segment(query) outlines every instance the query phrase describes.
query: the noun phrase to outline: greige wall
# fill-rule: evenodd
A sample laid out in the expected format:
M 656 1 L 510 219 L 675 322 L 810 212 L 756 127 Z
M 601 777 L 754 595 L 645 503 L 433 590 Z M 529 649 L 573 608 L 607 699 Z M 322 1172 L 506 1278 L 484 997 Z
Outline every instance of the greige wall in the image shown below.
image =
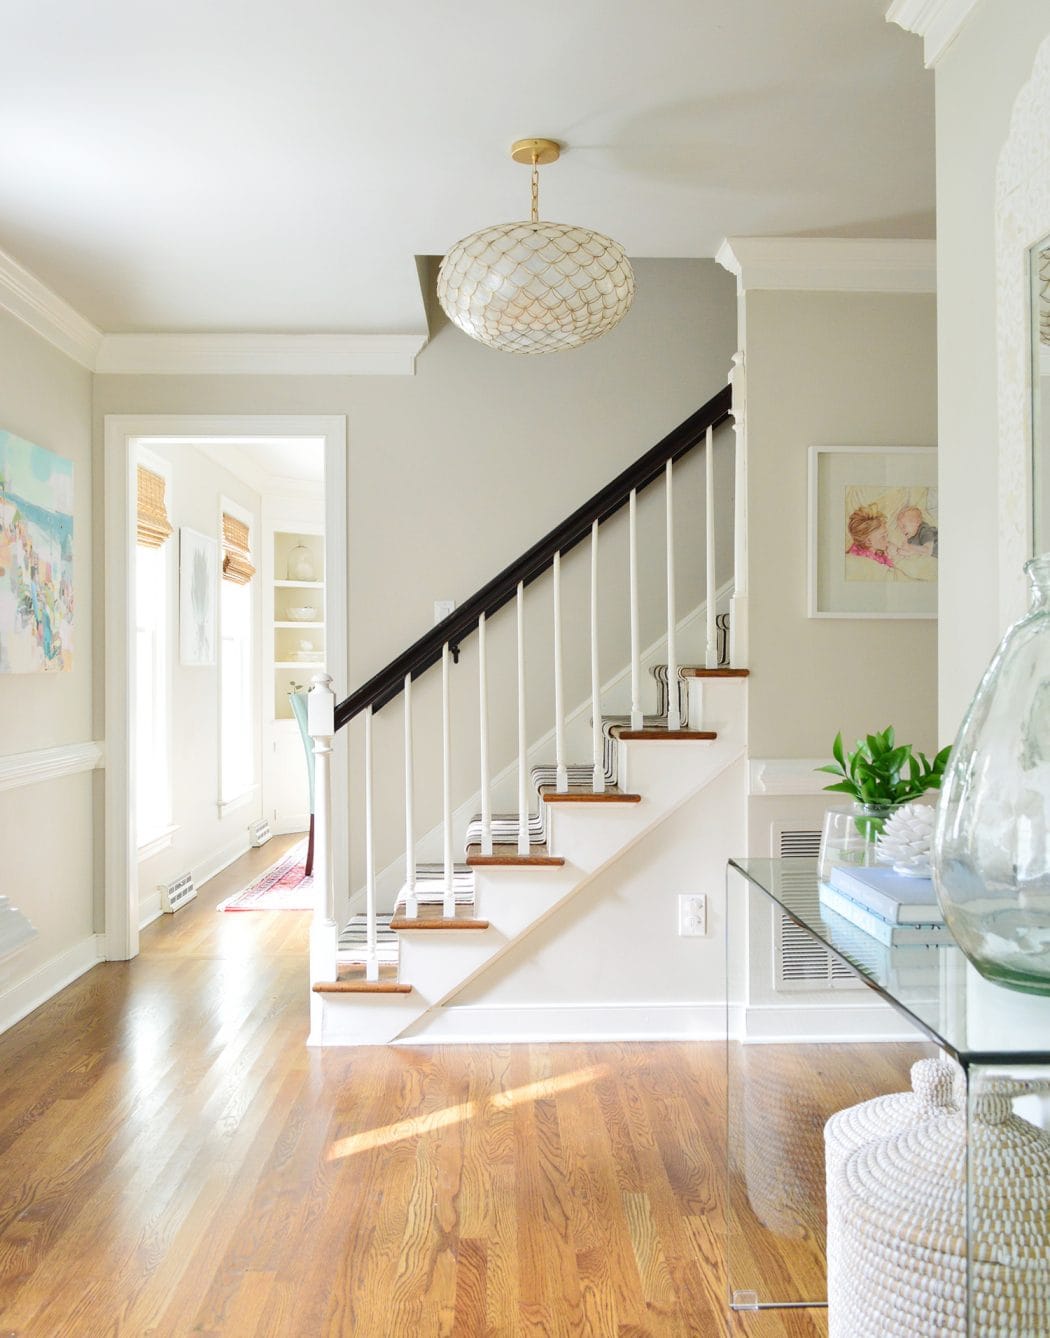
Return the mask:
M 939 405 L 942 446 L 940 477 L 943 528 L 940 606 L 940 731 L 942 743 L 952 741 L 966 707 L 1003 631 L 998 616 L 997 490 L 997 396 L 995 172 L 1015 98 L 1030 75 L 1037 48 L 1050 33 L 1050 9 L 1044 0 L 981 0 L 936 68 Z
M 0 675 L 0 754 L 7 755 L 92 740 L 92 516 L 91 375 L 7 313 L 0 310 L 0 426 L 74 461 L 74 666 L 69 673 Z M 0 891 L 24 912 L 40 932 L 39 937 L 0 968 L 0 1022 L 6 1018 L 6 995 L 50 961 L 83 944 L 93 932 L 94 831 L 102 830 L 94 812 L 92 774 L 79 774 L 0 793 L 0 838 L 4 855 L 0 864 Z
M 807 614 L 808 447 L 815 445 L 936 445 L 935 304 L 933 296 L 758 291 L 746 294 L 748 396 L 750 640 L 749 739 L 751 755 L 770 758 L 826 756 L 837 729 L 850 738 L 893 723 L 901 739 L 930 751 L 936 736 L 936 625 L 934 621 L 810 619 Z

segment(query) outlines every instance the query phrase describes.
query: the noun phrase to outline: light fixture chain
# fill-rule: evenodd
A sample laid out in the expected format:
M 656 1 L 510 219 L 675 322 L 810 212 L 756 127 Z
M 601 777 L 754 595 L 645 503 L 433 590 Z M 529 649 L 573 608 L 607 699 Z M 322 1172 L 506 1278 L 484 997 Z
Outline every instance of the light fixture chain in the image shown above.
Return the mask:
M 537 158 L 535 154 L 533 158 L 531 184 L 531 221 L 536 224 L 539 220 L 539 176 Z

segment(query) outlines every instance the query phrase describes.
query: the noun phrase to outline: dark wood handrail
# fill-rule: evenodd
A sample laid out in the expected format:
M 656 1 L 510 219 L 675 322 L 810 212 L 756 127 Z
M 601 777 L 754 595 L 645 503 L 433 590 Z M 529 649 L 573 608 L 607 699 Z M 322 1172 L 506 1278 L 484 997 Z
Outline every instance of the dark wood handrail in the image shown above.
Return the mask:
M 407 674 L 415 679 L 440 660 L 445 643 L 455 646 L 476 630 L 480 615 L 490 616 L 514 598 L 519 583 L 530 584 L 552 566 L 555 553 L 567 553 L 590 533 L 594 521 L 604 522 L 627 504 L 631 491 L 640 491 L 661 476 L 668 460 L 678 460 L 700 443 L 709 427 L 717 427 L 730 416 L 732 401 L 728 385 L 519 558 L 334 708 L 337 731 L 369 705 L 376 711 L 401 694 Z

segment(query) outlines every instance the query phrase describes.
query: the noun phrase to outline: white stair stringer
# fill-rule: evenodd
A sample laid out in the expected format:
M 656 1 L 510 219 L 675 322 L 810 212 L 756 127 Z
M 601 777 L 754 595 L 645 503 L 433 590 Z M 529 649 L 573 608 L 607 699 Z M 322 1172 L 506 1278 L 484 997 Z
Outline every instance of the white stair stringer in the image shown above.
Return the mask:
M 490 921 L 485 930 L 414 930 L 401 933 L 400 979 L 413 987 L 411 994 L 325 994 L 311 1034 L 311 1044 L 336 1045 L 386 1044 L 405 1038 L 432 1011 L 441 1007 L 502 955 L 687 800 L 713 782 L 744 753 L 744 705 L 738 685 L 720 683 L 707 702 L 718 737 L 715 741 L 619 741 L 619 789 L 643 796 L 639 803 L 555 803 L 548 805 L 549 849 L 566 860 L 562 867 L 477 867 L 474 916 Z

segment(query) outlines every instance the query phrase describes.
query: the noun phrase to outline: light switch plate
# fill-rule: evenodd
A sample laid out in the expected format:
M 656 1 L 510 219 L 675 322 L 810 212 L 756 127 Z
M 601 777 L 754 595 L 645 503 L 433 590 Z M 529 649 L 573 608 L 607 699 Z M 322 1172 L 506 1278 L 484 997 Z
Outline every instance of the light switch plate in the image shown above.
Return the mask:
M 678 936 L 707 936 L 707 917 L 706 896 L 702 894 L 681 894 L 678 898 Z
M 455 600 L 436 600 L 434 603 L 434 623 L 436 624 L 442 621 L 454 611 L 456 606 Z

